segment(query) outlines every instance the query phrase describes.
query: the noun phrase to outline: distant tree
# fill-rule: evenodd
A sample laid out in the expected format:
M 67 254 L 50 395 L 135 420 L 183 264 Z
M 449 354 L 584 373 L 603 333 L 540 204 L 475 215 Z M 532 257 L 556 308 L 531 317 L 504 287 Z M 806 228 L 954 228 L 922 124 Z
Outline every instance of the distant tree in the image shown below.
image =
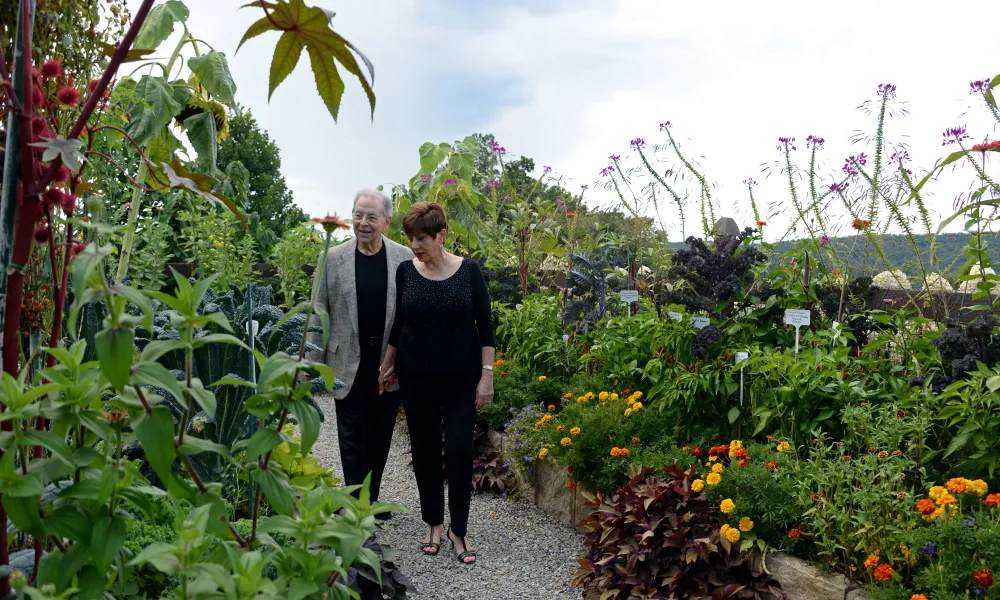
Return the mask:
M 249 110 L 245 111 L 240 107 L 230 120 L 230 135 L 218 148 L 218 168 L 223 171 L 234 161 L 239 161 L 250 174 L 245 212 L 256 214 L 260 223 L 264 225 L 278 238 L 288 229 L 305 220 L 306 216 L 300 208 L 294 204 L 292 195 L 281 172 L 280 150 L 266 131 L 262 129 Z

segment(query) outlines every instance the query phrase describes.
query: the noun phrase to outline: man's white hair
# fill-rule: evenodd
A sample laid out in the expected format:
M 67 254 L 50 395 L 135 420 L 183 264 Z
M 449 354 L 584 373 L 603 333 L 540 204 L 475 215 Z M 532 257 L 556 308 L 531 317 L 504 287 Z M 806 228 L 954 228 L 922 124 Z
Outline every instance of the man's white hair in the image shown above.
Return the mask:
M 375 199 L 381 201 L 383 206 L 383 215 L 387 218 L 391 218 L 393 213 L 393 202 L 385 193 L 376 189 L 363 189 L 356 194 L 352 206 L 352 214 L 356 207 L 358 200 L 366 197 Z

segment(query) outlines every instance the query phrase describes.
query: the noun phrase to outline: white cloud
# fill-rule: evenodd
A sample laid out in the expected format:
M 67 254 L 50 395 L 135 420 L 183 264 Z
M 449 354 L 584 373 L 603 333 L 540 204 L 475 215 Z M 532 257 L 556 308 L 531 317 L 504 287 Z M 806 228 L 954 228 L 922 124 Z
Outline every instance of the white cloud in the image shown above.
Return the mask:
M 231 56 L 244 29 L 261 14 L 255 9 L 236 10 L 238 1 L 191 2 L 191 30 L 229 55 L 241 102 L 251 107 L 282 149 L 283 166 L 298 203 L 310 214 L 346 213 L 355 190 L 381 183 L 403 183 L 418 171 L 417 149 L 423 141 L 449 141 L 474 132 L 493 132 L 510 151 L 530 156 L 579 183 L 594 184 L 612 152 L 628 157 L 628 140 L 640 136 L 649 144 L 664 142 L 656 126 L 670 119 L 688 154 L 699 157 L 725 213 L 749 220 L 742 180 L 750 176 L 761 183 L 756 191 L 762 205 L 788 197 L 787 184 L 778 176 L 765 177 L 760 166 L 781 158 L 775 147 L 778 135 L 796 136 L 799 165 L 805 164 L 805 136 L 816 133 L 828 140 L 822 155 L 831 176 L 838 174 L 845 156 L 872 149 L 850 143 L 855 130 L 874 132 L 874 120 L 855 110 L 883 81 L 896 84 L 911 116 L 888 124 L 887 140 L 908 143 L 916 172 L 926 170 L 949 149 L 940 147 L 940 131 L 964 122 L 976 139 L 996 135 L 988 114 L 978 108 L 961 117 L 976 100 L 968 95 L 968 81 L 997 74 L 1000 39 L 988 33 L 975 34 L 975 23 L 995 23 L 1000 17 L 1000 3 L 981 1 L 967 3 L 946 15 L 906 2 L 767 2 L 670 3 L 654 0 L 567 3 L 498 5 L 396 0 L 320 4 L 337 11 L 336 28 L 375 61 L 378 105 L 371 124 L 365 99 L 357 83 L 349 80 L 339 123 L 335 125 L 318 98 L 305 60 L 267 104 L 267 70 L 277 34 L 262 35 Z M 937 184 L 932 207 L 948 215 L 954 195 L 968 188 L 968 170 Z M 766 214 L 775 235 L 790 213 Z M 604 203 L 612 196 L 592 189 L 589 197 Z

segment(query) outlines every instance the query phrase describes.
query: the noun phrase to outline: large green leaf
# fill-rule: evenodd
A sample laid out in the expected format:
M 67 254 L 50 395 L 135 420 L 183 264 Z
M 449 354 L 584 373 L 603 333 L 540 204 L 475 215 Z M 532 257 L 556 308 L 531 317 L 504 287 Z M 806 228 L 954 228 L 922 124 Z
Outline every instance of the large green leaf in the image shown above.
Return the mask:
M 95 564 L 100 572 L 106 572 L 124 543 L 127 533 L 127 523 L 122 519 L 108 516 L 96 522 L 92 531 L 91 542 L 92 554 Z
M 213 172 L 216 168 L 218 148 L 216 123 L 212 113 L 204 112 L 192 116 L 185 119 L 184 124 L 188 139 L 197 153 L 200 160 L 204 161 Z
M 171 35 L 177 22 L 185 22 L 190 14 L 187 8 L 180 0 L 168 0 L 165 4 L 158 5 L 151 9 L 133 45 L 137 49 L 143 49 L 154 50 Z
M 235 101 L 236 85 L 233 79 L 224 53 L 213 50 L 201 56 L 189 59 L 188 65 L 199 81 L 208 91 L 211 95 L 231 108 L 235 108 Z
M 308 46 L 307 50 L 310 60 L 310 64 L 314 74 L 314 78 L 320 97 L 336 122 L 339 112 L 340 104 L 345 88 L 344 82 L 339 75 L 336 65 L 332 57 L 324 54 L 318 50 Z
M 162 77 L 144 75 L 135 86 L 135 93 L 140 99 L 130 106 L 128 110 L 130 123 L 126 131 L 140 145 L 144 145 L 155 138 L 183 108 L 183 103 L 178 101 L 177 90 Z
M 13 496 L 9 494 L 4 494 L 2 503 L 9 519 L 18 529 L 35 537 L 40 538 L 45 535 L 45 529 L 41 518 L 39 500 L 39 495 L 23 496 Z
M 157 475 L 162 481 L 167 482 L 173 479 L 172 467 L 176 454 L 174 435 L 175 428 L 173 418 L 168 408 L 164 406 L 153 407 L 152 413 L 143 417 L 136 428 L 137 436 L 145 451 L 146 459 Z
M 446 157 L 451 148 L 449 144 L 443 143 L 436 145 L 430 142 L 425 142 L 419 149 L 421 172 L 424 174 L 432 174 Z
M 168 163 L 160 163 L 168 180 L 168 186 L 177 189 L 185 189 L 201 196 L 216 205 L 223 206 L 229 210 L 242 222 L 246 224 L 245 218 L 242 212 L 234 202 L 222 194 L 213 190 L 213 186 L 218 181 L 207 175 L 192 173 L 185 168 L 175 157 Z
M 319 415 L 315 407 L 309 403 L 303 400 L 296 400 L 290 403 L 290 410 L 295 416 L 301 430 L 301 454 L 307 455 L 317 440 L 319 435 L 320 427 Z
M 273 469 L 263 470 L 256 468 L 253 472 L 253 479 L 259 486 L 272 507 L 280 514 L 291 516 L 293 510 L 292 490 L 289 484 L 287 476 L 283 473 Z
M 131 367 L 134 333 L 131 328 L 123 327 L 116 327 L 109 329 L 103 330 L 95 335 L 95 344 L 101 372 L 119 393 L 128 383 Z
M 302 38 L 290 30 L 282 34 L 278 41 L 270 68 L 268 98 L 270 100 L 274 90 L 294 71 L 305 45 Z

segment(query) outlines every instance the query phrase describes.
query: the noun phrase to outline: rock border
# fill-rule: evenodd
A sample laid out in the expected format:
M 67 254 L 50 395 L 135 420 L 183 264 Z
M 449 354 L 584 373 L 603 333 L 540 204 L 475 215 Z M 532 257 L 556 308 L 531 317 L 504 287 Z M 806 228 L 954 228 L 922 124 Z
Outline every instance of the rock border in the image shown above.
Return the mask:
M 843 575 L 835 574 L 821 574 L 818 568 L 799 558 L 777 551 L 767 553 L 766 563 L 767 571 L 780 582 L 789 600 L 866 600 L 863 591 L 852 586 Z M 578 488 L 570 489 L 567 485 L 570 479 L 565 469 L 552 460 L 535 461 L 535 475 L 533 501 L 537 507 L 560 523 L 574 528 L 587 514 L 585 492 Z M 505 457 L 506 436 L 501 432 L 489 431 L 490 443 Z

